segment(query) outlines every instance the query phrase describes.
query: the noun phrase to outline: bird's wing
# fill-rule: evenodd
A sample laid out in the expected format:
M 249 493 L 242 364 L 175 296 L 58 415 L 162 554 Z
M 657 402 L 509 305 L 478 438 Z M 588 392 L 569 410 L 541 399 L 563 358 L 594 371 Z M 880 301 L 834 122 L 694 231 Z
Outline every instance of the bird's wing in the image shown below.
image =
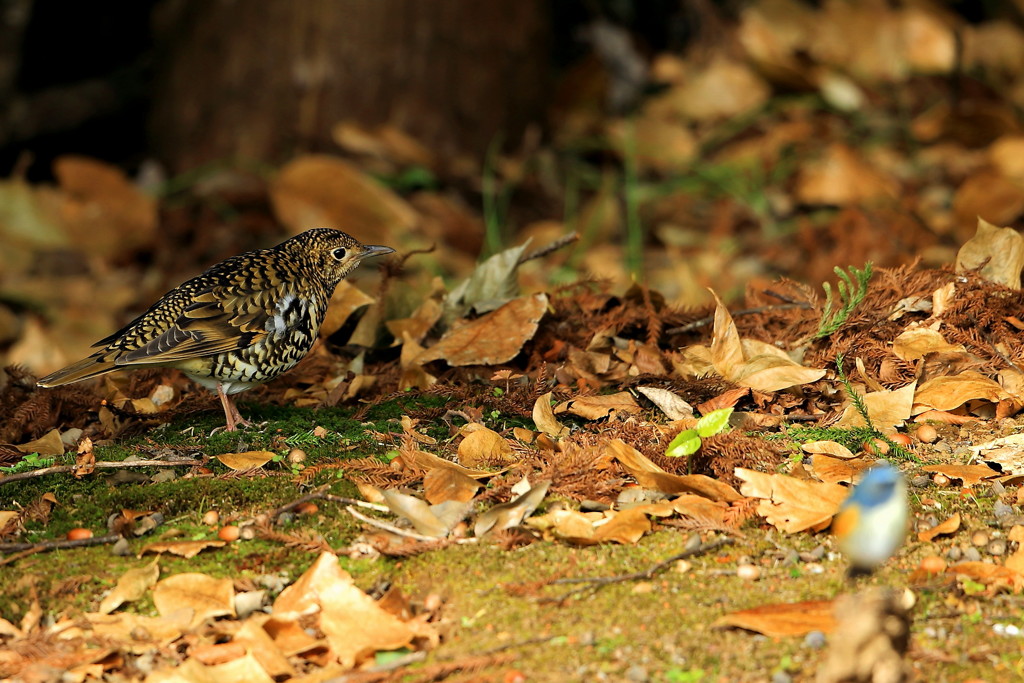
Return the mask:
M 289 293 L 287 287 L 279 282 L 270 282 L 271 286 L 260 290 L 244 289 L 234 285 L 217 285 L 198 291 L 189 292 L 188 301 L 168 326 L 166 317 L 159 315 L 159 304 L 135 324 L 135 328 L 150 326 L 152 330 L 147 334 L 139 328 L 139 336 L 146 341 L 119 354 L 115 361 L 117 365 L 165 364 L 239 350 L 258 344 L 279 326 L 276 319 L 283 315 L 279 302 Z M 154 335 L 153 325 L 161 322 L 163 317 L 162 331 Z

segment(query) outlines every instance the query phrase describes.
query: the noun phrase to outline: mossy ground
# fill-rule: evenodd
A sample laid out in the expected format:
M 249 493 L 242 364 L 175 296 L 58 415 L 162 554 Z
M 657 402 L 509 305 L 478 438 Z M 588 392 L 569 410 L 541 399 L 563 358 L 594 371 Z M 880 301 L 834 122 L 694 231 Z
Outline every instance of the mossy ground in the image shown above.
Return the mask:
M 524 672 L 530 681 L 621 680 L 644 669 L 654 682 L 767 680 L 778 671 L 809 681 L 823 652 L 797 638 L 775 639 L 712 626 L 722 614 L 773 603 L 828 599 L 866 585 L 907 586 L 909 573 L 924 556 L 937 551 L 932 544 L 912 543 L 879 574 L 852 584 L 845 576 L 845 563 L 828 552 L 818 565 L 779 563 L 779 550 L 807 552 L 822 544 L 831 549 L 827 535 L 769 533 L 754 519 L 743 528 L 744 537 L 706 556 L 693 558 L 687 572 L 670 568 L 650 580 L 616 583 L 560 603 L 546 600 L 566 593 L 572 586 L 529 587 L 532 583 L 555 577 L 608 576 L 639 571 L 683 550 L 691 532 L 669 529 L 650 534 L 635 546 L 578 547 L 542 541 L 510 552 L 491 545 L 454 546 L 402 560 L 341 560 L 365 590 L 387 578 L 413 598 L 435 593 L 443 597 L 448 633 L 441 647 L 428 655 L 428 664 L 505 648 L 517 658 L 505 668 Z M 80 480 L 57 474 L 0 487 L 0 508 L 26 504 L 51 491 L 60 503 L 45 524 L 30 523 L 21 540 L 38 541 L 62 537 L 71 527 L 86 527 L 105 534 L 107 517 L 122 510 L 161 511 L 166 520 L 154 535 L 169 534 L 176 540 L 216 539 L 216 529 L 201 523 L 204 512 L 216 508 L 224 519 L 247 518 L 302 496 L 312 486 L 330 483 L 333 494 L 356 496 L 355 486 L 329 469 L 301 485 L 285 461 L 267 464 L 268 476 L 216 478 L 228 470 L 212 459 L 213 476 L 176 479 L 155 483 L 122 473 L 98 472 Z M 95 447 L 97 460 L 120 460 L 132 454 L 147 457 L 162 449 L 207 454 L 266 448 L 283 454 L 295 444 L 306 450 L 309 464 L 385 454 L 391 446 L 368 433 L 400 431 L 396 421 L 410 406 L 401 399 L 373 409 L 361 423 L 345 410 L 314 411 L 246 405 L 246 415 L 267 425 L 241 434 L 209 434 L 220 422 L 216 412 L 174 423 L 145 435 Z M 997 621 L 1020 622 L 1021 602 L 1014 596 L 965 595 L 946 585 L 918 588 L 914 627 L 915 665 L 925 681 L 1024 677 L 1019 649 L 992 640 L 992 624 Z M 124 571 L 152 561 L 152 557 L 112 556 L 109 545 L 30 555 L 0 569 L 0 615 L 16 622 L 36 596 L 47 614 L 91 612 Z M 243 581 L 270 574 L 293 581 L 312 563 L 315 553 L 278 543 L 252 539 L 187 558 L 160 556 L 161 576 L 194 571 Z M 316 514 L 296 517 L 281 530 L 321 534 L 332 547 L 344 547 L 360 533 L 362 527 L 337 507 L 324 503 Z M 927 497 L 942 498 L 944 515 L 958 510 L 978 527 L 991 517 L 992 497 L 965 497 L 957 490 L 931 490 Z M 742 581 L 732 571 L 741 558 L 761 567 L 760 581 Z M 143 599 L 127 608 L 152 615 L 152 602 Z M 311 434 L 315 425 L 327 428 L 330 436 L 318 439 Z M 136 551 L 155 539 L 151 536 L 131 542 Z M 923 516 L 921 496 L 912 499 L 915 514 Z

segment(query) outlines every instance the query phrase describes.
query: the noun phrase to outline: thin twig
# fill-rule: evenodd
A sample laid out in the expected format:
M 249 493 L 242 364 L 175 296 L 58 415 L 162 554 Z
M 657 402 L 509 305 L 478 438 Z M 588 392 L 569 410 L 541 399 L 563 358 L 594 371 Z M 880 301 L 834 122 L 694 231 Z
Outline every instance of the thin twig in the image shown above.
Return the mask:
M 1005 354 L 1001 351 L 993 341 L 990 334 L 984 333 L 985 340 L 989 345 L 992 351 L 1013 369 L 1020 373 L 1024 372 Z
M 108 534 L 108 535 L 83 539 L 71 540 L 66 539 L 47 541 L 36 543 L 0 543 L 0 554 L 24 552 L 25 555 L 57 549 L 66 549 L 115 543 L 121 538 L 121 534 Z M 20 556 L 3 559 L 0 564 L 5 564 L 16 559 Z
M 143 460 L 116 462 L 103 461 L 94 463 L 90 466 L 99 469 L 127 469 L 137 467 L 161 467 L 192 466 L 201 465 L 202 461 L 197 459 L 168 461 L 164 460 Z M 73 472 L 80 466 L 74 465 L 67 466 L 55 466 L 7 475 L 0 478 L 0 485 L 15 481 L 39 477 L 53 474 Z
M 738 316 L 762 313 L 780 310 L 803 309 L 813 309 L 812 305 L 805 302 L 791 303 L 774 305 L 731 311 L 730 315 L 734 317 Z M 714 321 L 714 316 L 709 316 L 684 325 L 666 330 L 663 334 L 678 334 L 688 332 L 703 326 L 710 324 Z
M 573 232 L 554 241 L 549 244 L 519 258 L 518 263 L 520 265 L 528 261 L 538 259 L 579 240 L 579 233 Z
M 627 574 L 599 577 L 561 578 L 551 581 L 549 585 L 566 584 L 587 584 L 582 587 L 553 598 L 541 598 L 541 602 L 550 602 L 561 603 L 574 596 L 591 590 L 595 591 L 607 585 L 637 580 L 649 579 L 662 570 L 680 560 L 706 553 L 733 542 L 732 538 L 720 538 L 714 541 L 703 544 L 699 547 L 683 551 L 643 570 Z

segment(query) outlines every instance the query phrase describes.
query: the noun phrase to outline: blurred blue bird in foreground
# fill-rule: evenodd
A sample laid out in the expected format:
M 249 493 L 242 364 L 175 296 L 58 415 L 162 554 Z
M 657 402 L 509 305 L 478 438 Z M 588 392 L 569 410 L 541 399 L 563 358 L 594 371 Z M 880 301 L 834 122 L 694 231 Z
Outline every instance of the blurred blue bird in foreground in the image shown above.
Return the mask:
M 897 469 L 888 463 L 883 463 L 868 470 L 841 506 L 832 523 L 832 530 L 836 537 L 841 551 L 849 558 L 851 565 L 850 574 L 868 573 L 885 563 L 902 544 L 905 539 L 908 515 L 907 489 L 903 478 Z

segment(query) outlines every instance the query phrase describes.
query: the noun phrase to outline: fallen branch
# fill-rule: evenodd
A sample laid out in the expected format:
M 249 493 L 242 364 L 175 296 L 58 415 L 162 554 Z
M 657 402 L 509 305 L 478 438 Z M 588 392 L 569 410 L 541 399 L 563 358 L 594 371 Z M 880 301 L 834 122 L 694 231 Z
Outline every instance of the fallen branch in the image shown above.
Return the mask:
M 535 260 L 575 242 L 579 239 L 579 233 L 573 232 L 554 241 L 549 244 L 519 258 L 518 263 L 520 265 L 531 260 Z
M 117 542 L 122 536 L 118 534 L 109 534 L 104 536 L 73 540 L 55 540 L 36 543 L 0 543 L 0 554 L 13 553 L 22 553 L 18 555 L 6 558 L 0 562 L 0 566 L 34 553 L 60 549 L 66 549 L 108 544 Z
M 127 469 L 137 467 L 161 467 L 194 466 L 201 465 L 202 461 L 196 459 L 171 461 L 161 460 L 144 460 L 113 462 L 103 461 L 95 463 L 89 466 L 98 469 Z M 29 479 L 54 474 L 73 472 L 78 469 L 79 465 L 69 465 L 67 466 L 57 466 L 42 468 L 25 472 L 12 474 L 0 477 L 0 485 L 20 480 Z
M 731 538 L 720 538 L 716 540 L 688 550 L 683 551 L 643 570 L 627 574 L 599 577 L 564 578 L 551 581 L 548 585 L 567 584 L 587 584 L 582 587 L 553 598 L 541 598 L 540 602 L 548 602 L 561 603 L 570 598 L 588 591 L 594 591 L 611 584 L 650 579 L 656 574 L 671 565 L 680 560 L 704 554 L 733 542 Z

